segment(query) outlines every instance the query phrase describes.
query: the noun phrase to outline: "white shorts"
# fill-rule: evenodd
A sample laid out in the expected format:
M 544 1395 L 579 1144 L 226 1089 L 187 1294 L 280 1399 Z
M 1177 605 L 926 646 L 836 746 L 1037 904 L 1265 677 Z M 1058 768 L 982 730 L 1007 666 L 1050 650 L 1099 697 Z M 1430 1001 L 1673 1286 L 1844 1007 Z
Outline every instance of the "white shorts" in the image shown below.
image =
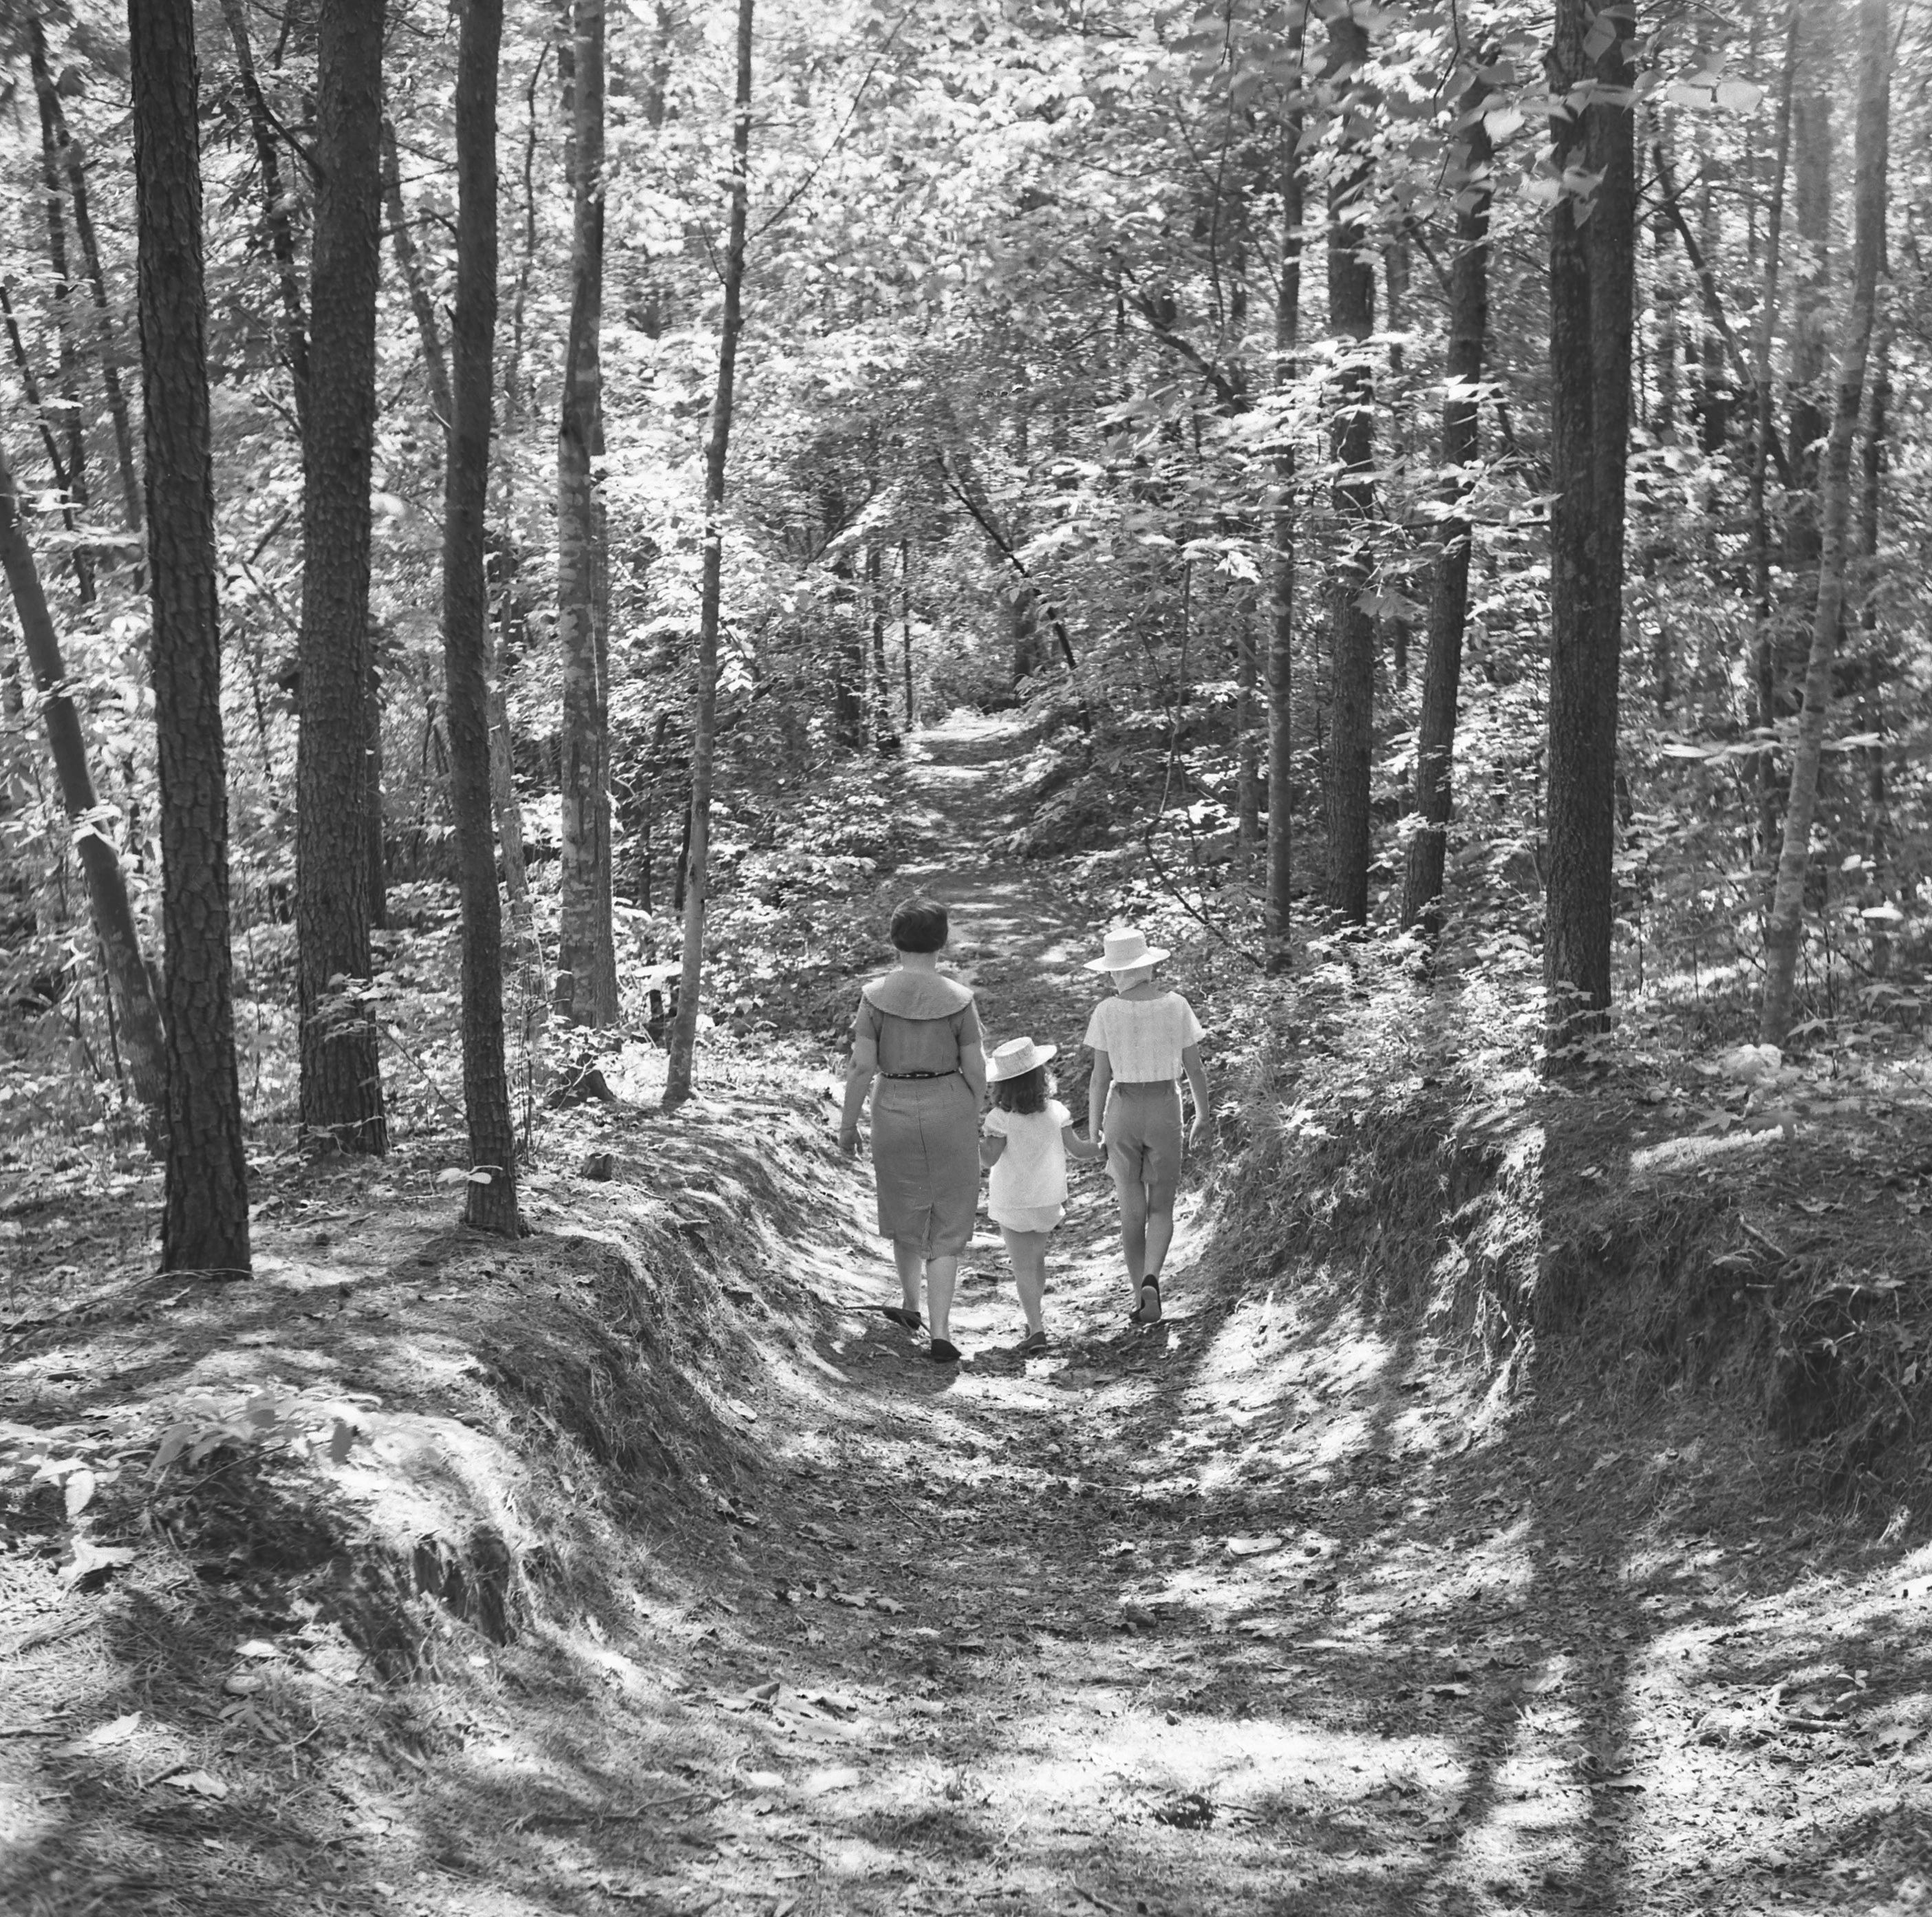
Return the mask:
M 1064 1216 L 1064 1207 L 1058 1203 L 1046 1206 L 1012 1208 L 988 1212 L 994 1222 L 1005 1230 L 1028 1233 L 1040 1233 L 1052 1231 Z

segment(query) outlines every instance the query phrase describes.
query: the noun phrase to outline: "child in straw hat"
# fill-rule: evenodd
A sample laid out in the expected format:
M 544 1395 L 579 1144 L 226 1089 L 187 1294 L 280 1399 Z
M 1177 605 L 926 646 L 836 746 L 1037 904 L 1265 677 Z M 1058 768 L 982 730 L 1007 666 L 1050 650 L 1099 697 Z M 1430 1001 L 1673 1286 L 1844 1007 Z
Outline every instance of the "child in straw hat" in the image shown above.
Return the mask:
M 1000 1228 L 1011 1259 L 1028 1330 L 1021 1350 L 1028 1356 L 1046 1352 L 1049 1343 L 1042 1322 L 1046 1250 L 1050 1233 L 1062 1219 L 1067 1191 L 1066 1156 L 1097 1160 L 1100 1148 L 1082 1141 L 1074 1131 L 1069 1109 L 1051 1096 L 1053 1088 L 1046 1068 L 1058 1048 L 1022 1036 L 996 1048 L 986 1060 L 992 1106 L 984 1121 L 980 1160 L 990 1172 L 988 1211 Z
M 1120 1207 L 1122 1247 L 1136 1302 L 1130 1323 L 1151 1325 L 1161 1319 L 1160 1273 L 1172 1239 L 1184 1142 L 1179 1078 L 1185 1073 L 1192 1096 L 1195 1117 L 1187 1142 L 1198 1145 L 1210 1135 L 1211 1118 L 1206 1076 L 1199 1048 L 1204 1031 L 1187 999 L 1154 982 L 1155 968 L 1169 956 L 1166 949 L 1149 946 L 1142 932 L 1129 927 L 1106 934 L 1102 956 L 1087 967 L 1108 977 L 1114 992 L 1093 1012 L 1084 1040 L 1094 1055 L 1090 1088 L 1090 1133 L 1104 1148 Z

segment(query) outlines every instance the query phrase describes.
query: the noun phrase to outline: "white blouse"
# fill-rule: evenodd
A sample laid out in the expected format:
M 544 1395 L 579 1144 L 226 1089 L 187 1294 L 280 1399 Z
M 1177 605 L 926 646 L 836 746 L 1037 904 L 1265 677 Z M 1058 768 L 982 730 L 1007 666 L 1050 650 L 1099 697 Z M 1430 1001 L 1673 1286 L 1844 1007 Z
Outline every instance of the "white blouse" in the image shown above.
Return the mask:
M 1063 1103 L 1050 1100 L 1042 1112 L 1027 1114 L 992 1108 L 986 1114 L 982 1126 L 986 1136 L 1004 1136 L 1006 1148 L 992 1168 L 988 1184 L 988 1207 L 994 1212 L 1023 1210 L 1064 1204 L 1068 1195 L 1066 1162 L 1062 1130 L 1071 1123 L 1071 1114 Z
M 1114 1080 L 1123 1083 L 1173 1082 L 1182 1074 L 1184 1048 L 1201 1040 L 1206 1034 L 1188 1000 L 1178 992 L 1169 992 L 1156 998 L 1140 1000 L 1113 995 L 1095 1006 L 1083 1041 L 1088 1047 L 1107 1054 Z

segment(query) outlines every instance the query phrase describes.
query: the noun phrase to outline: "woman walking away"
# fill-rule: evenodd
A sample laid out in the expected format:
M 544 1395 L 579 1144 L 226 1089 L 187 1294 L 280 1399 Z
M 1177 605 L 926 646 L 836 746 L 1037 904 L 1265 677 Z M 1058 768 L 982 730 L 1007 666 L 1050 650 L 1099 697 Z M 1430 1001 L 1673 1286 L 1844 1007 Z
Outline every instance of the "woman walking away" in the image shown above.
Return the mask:
M 886 1314 L 910 1330 L 919 1330 L 921 1278 L 928 1288 L 933 1360 L 954 1364 L 961 1355 L 947 1335 L 958 1258 L 970 1241 L 978 1196 L 977 1115 L 986 1078 L 981 1028 L 970 989 L 935 969 L 949 932 L 945 908 L 932 900 L 916 898 L 899 906 L 891 922 L 891 938 L 899 955 L 897 968 L 862 986 L 843 1104 L 840 1148 L 856 1156 L 859 1117 L 869 1090 L 872 1096 L 872 1149 L 880 1232 L 892 1240 L 904 1302 Z
M 1101 1148 L 1081 1140 L 1072 1128 L 1070 1112 L 1051 1095 L 1054 1089 L 1046 1068 L 1058 1048 L 1036 1046 L 1029 1036 L 1001 1045 L 988 1057 L 987 1070 L 994 1108 L 984 1119 L 980 1162 L 991 1168 L 988 1210 L 1006 1244 L 1028 1330 L 1021 1351 L 1028 1356 L 1044 1353 L 1049 1346 L 1042 1316 L 1049 1234 L 1063 1217 L 1067 1192 L 1066 1156 L 1097 1160 Z
M 1136 1303 L 1129 1322 L 1150 1325 L 1161 1319 L 1160 1274 L 1172 1237 L 1174 1207 L 1183 1154 L 1182 1105 L 1178 1081 L 1184 1070 L 1195 1112 L 1188 1142 L 1199 1146 L 1210 1136 L 1211 1121 L 1207 1079 L 1198 1046 L 1205 1034 L 1187 999 L 1153 983 L 1156 968 L 1169 956 L 1164 948 L 1150 948 L 1138 929 L 1125 928 L 1106 934 L 1102 956 L 1087 967 L 1108 976 L 1115 994 L 1095 1007 L 1084 1040 L 1094 1054 L 1089 1101 L 1090 1133 L 1105 1149 L 1120 1208 L 1122 1246 Z

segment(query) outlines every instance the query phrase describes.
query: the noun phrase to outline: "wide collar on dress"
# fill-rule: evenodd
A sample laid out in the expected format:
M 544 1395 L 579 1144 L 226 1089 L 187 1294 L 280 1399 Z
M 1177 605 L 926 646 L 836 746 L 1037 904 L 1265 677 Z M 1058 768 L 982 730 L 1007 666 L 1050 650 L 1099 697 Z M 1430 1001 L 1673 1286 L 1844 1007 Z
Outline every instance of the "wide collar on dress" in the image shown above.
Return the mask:
M 904 1019 L 918 1021 L 951 1017 L 962 1010 L 973 1000 L 973 991 L 958 980 L 923 969 L 896 968 L 887 974 L 866 982 L 862 988 L 862 997 L 880 1011 Z

